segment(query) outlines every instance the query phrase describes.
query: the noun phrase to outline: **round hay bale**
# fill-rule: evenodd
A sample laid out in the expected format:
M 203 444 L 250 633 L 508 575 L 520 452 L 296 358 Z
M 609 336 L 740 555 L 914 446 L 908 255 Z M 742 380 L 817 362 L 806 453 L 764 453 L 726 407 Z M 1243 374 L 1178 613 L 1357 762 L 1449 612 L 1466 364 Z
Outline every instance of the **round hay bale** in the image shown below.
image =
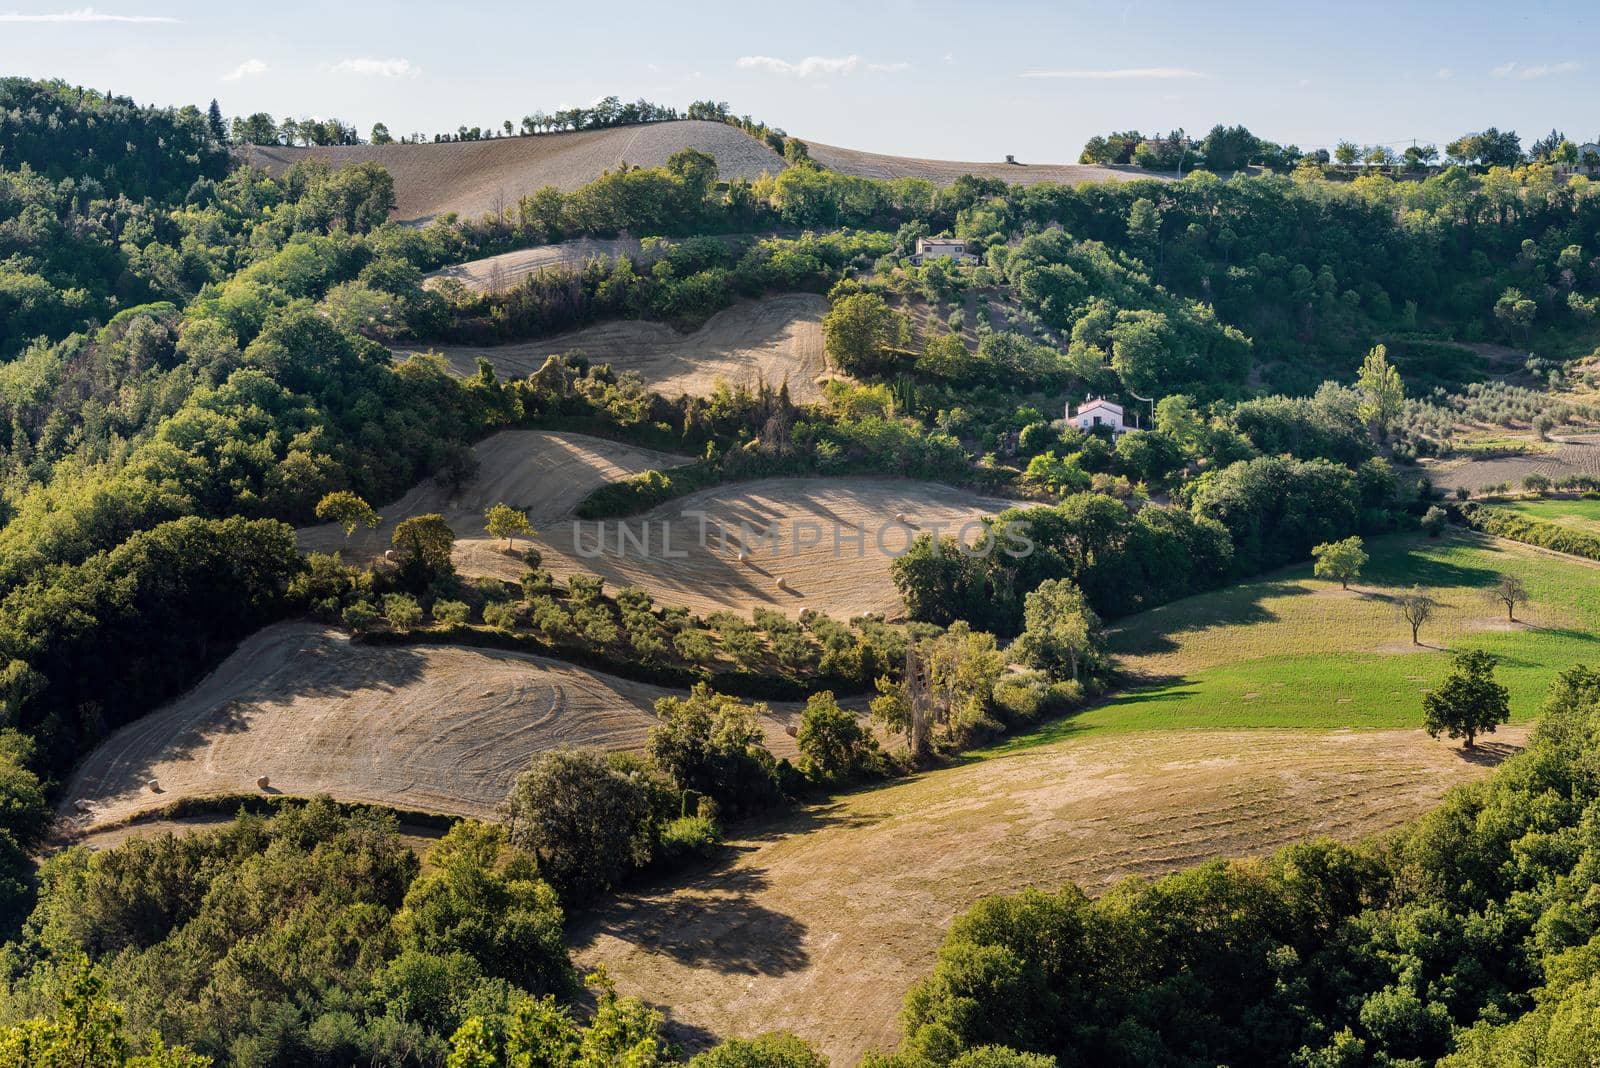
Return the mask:
M 906 514 L 902 512 L 895 513 L 895 520 L 900 523 L 904 523 L 908 520 Z
M 92 812 L 92 806 L 85 800 L 81 799 L 77 799 L 74 803 L 73 807 L 77 812 L 86 814 Z
M 160 787 L 159 780 L 155 778 L 152 778 L 147 781 L 147 787 L 152 793 L 160 793 Z
M 269 788 L 270 784 L 269 776 L 263 775 L 257 778 L 256 783 L 258 789 L 265 790 Z
M 785 733 L 791 737 L 797 737 L 798 733 L 798 729 L 796 725 L 790 724 L 785 727 Z
M 740 550 L 737 555 L 737 560 L 742 563 L 748 562 L 749 554 L 747 550 Z
M 384 551 L 384 559 L 390 561 L 395 560 L 395 552 L 392 548 Z
M 780 576 L 776 581 L 777 588 L 781 590 L 788 591 L 789 589 L 789 585 L 786 578 Z

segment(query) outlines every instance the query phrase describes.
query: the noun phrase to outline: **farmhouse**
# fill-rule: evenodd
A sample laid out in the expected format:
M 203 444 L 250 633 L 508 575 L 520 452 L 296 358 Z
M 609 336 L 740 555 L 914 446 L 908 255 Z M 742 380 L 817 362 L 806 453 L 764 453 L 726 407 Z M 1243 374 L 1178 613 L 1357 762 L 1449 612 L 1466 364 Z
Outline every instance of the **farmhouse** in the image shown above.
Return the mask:
M 968 243 L 964 240 L 949 238 L 918 238 L 913 263 L 921 264 L 930 258 L 949 257 L 958 263 L 973 264 L 977 263 L 977 257 L 969 251 Z
M 1114 435 L 1120 435 L 1135 428 L 1124 425 L 1124 407 L 1109 401 L 1090 397 L 1074 411 L 1068 403 L 1066 413 L 1067 420 L 1085 433 L 1102 426 L 1109 427 Z

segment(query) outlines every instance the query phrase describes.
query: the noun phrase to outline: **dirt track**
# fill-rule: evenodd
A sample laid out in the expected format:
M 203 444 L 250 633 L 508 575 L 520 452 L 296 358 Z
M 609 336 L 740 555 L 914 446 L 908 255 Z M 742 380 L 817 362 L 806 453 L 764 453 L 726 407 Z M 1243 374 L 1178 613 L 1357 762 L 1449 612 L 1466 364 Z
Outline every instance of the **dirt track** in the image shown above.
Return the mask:
M 497 346 L 435 346 L 461 375 L 475 374 L 477 356 L 486 357 L 502 377 L 521 377 L 538 370 L 550 354 L 581 352 L 595 363 L 609 363 L 618 371 L 637 371 L 651 389 L 667 397 L 709 395 L 718 379 L 733 385 L 753 385 L 760 379 L 775 386 L 787 380 L 793 399 L 808 404 L 822 395 L 817 380 L 827 371 L 821 322 L 828 309 L 825 298 L 811 294 L 790 294 L 741 303 L 716 313 L 700 329 L 685 335 L 660 322 L 615 321 L 536 341 Z
M 1217 857 L 1258 854 L 1306 836 L 1329 834 L 1347 838 L 1395 826 L 1434 805 L 1449 784 L 1480 776 L 1526 734 L 1523 728 L 1505 728 L 1470 763 L 1456 746 L 1430 740 L 1419 731 L 1348 732 L 1294 731 L 1159 732 L 1066 739 L 850 796 L 733 844 L 730 861 L 676 888 L 632 895 L 578 921 L 572 935 L 581 965 L 605 964 L 621 991 L 670 1009 L 679 1039 L 695 1047 L 722 1037 L 788 1029 L 817 1044 L 835 1065 L 856 1064 L 865 1050 L 898 1042 L 897 1016 L 907 988 L 931 970 L 938 945 L 953 916 L 984 895 L 1073 881 L 1096 893 L 1127 875 L 1154 876 Z
M 489 817 L 534 753 L 565 745 L 616 751 L 641 749 L 654 719 L 653 701 L 673 692 L 521 653 L 442 646 L 401 647 L 354 645 L 338 632 L 312 624 L 282 624 L 257 632 L 187 695 L 116 732 L 83 761 L 66 789 L 61 811 L 85 830 L 185 797 L 257 791 L 256 778 L 266 774 L 272 791 L 300 797 L 326 792 L 337 799 L 468 816 Z M 785 728 L 798 716 L 797 706 L 778 706 L 765 722 L 768 746 L 780 756 L 796 754 Z M 93 807 L 86 817 L 74 809 L 80 799 Z M 145 786 L 151 777 L 160 781 L 159 794 Z
M 778 173 L 786 166 L 781 156 L 736 128 L 717 122 L 683 121 L 569 133 L 438 144 L 304 147 L 256 146 L 241 151 L 249 160 L 275 174 L 307 158 L 325 159 L 332 165 L 376 161 L 394 177 L 397 220 L 421 223 L 448 212 L 471 218 L 515 205 L 519 198 L 550 184 L 569 192 L 622 165 L 653 167 L 662 166 L 673 153 L 691 147 L 715 157 L 722 180 L 738 177 L 753 179 L 764 173 Z

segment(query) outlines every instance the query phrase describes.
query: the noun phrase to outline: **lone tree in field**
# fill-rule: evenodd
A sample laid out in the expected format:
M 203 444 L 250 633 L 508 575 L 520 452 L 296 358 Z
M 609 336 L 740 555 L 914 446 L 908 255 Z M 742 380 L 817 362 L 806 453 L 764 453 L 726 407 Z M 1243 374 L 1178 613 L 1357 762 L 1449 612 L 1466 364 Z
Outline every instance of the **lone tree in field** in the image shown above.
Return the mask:
M 1350 581 L 1359 578 L 1362 569 L 1368 561 L 1368 555 L 1364 550 L 1362 539 L 1356 535 L 1339 541 L 1320 544 L 1311 549 L 1315 559 L 1314 574 L 1318 578 L 1338 579 L 1343 589 L 1348 589 Z
M 513 549 L 515 535 L 531 537 L 536 533 L 525 512 L 519 510 L 502 503 L 498 503 L 488 509 L 485 515 L 485 530 L 493 536 L 506 539 L 506 551 Z
M 1510 575 L 1501 575 L 1494 587 L 1488 591 L 1487 596 L 1491 602 L 1505 605 L 1509 622 L 1516 622 L 1515 611 L 1517 606 L 1527 604 L 1530 598 L 1525 586 L 1517 577 Z
M 1494 670 L 1499 658 L 1482 650 L 1468 650 L 1455 655 L 1450 673 L 1439 686 L 1424 696 L 1425 729 L 1436 739 L 1442 731 L 1452 738 L 1465 738 L 1464 748 L 1472 749 L 1478 733 L 1491 733 L 1509 718 L 1508 690 L 1494 679 Z
M 1425 590 L 1419 586 L 1414 586 L 1410 591 L 1400 596 L 1396 603 L 1398 614 L 1411 627 L 1413 645 L 1420 645 L 1419 633 L 1422 626 L 1433 617 L 1439 603 Z
M 450 573 L 452 566 L 451 558 L 455 536 L 441 514 L 433 513 L 406 519 L 397 526 L 392 536 L 392 542 L 402 571 L 416 588 L 425 587 L 437 575 Z
M 343 529 L 348 539 L 361 524 L 374 529 L 382 522 L 381 518 L 363 498 L 349 491 L 335 491 L 324 496 L 315 508 L 315 517 L 325 522 L 337 522 Z

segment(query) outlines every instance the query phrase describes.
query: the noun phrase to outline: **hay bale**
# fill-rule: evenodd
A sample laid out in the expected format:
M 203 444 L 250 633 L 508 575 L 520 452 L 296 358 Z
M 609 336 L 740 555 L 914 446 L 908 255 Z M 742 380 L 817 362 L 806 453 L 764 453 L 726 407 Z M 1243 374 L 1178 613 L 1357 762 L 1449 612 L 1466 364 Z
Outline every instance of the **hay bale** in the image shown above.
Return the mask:
M 779 577 L 776 581 L 776 585 L 778 589 L 785 591 L 789 591 L 789 585 L 785 577 Z
M 270 785 L 270 780 L 268 776 L 264 775 L 257 778 L 256 782 L 257 788 L 264 791 L 268 789 Z
M 748 562 L 749 554 L 747 550 L 740 550 L 737 555 L 737 561 L 743 563 Z
M 902 523 L 907 523 L 907 518 L 906 514 L 902 512 L 895 513 L 895 521 Z
M 74 802 L 73 806 L 76 811 L 83 814 L 89 814 L 92 810 L 92 806 L 86 800 L 78 799 Z
M 798 733 L 798 729 L 796 725 L 790 724 L 785 727 L 785 733 L 790 737 L 797 737 Z
M 152 778 L 147 781 L 147 788 L 153 793 L 159 793 L 161 788 L 160 787 L 159 780 L 155 778 Z

